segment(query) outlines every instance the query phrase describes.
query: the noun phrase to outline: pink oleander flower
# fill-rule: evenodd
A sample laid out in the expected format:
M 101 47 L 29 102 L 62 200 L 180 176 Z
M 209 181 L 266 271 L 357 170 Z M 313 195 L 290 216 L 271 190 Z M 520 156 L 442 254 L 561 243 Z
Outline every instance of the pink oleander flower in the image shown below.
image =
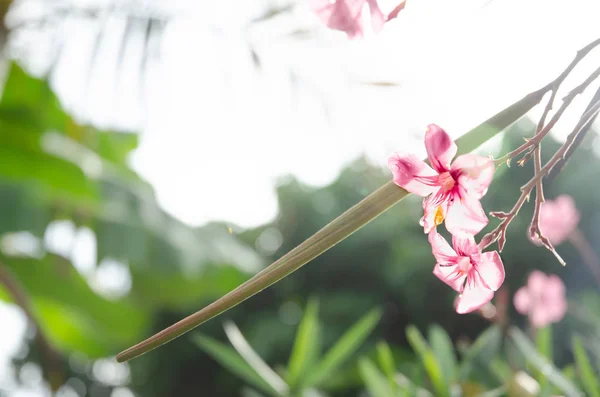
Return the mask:
M 457 146 L 443 129 L 434 124 L 429 124 L 425 136 L 425 145 L 431 167 L 413 155 L 395 153 L 389 158 L 388 165 L 393 174 L 394 183 L 412 193 L 425 197 L 423 203 L 424 217 L 420 220 L 426 234 L 446 220 L 447 230 L 453 235 L 458 234 L 475 235 L 487 225 L 488 220 L 479 201 L 486 193 L 494 174 L 494 163 L 491 158 L 470 154 L 459 156 L 450 164 L 457 151 Z
M 315 13 L 329 28 L 346 32 L 349 38 L 356 38 L 364 36 L 364 27 L 361 20 L 362 12 L 365 4 L 368 4 L 370 10 L 372 27 L 375 32 L 381 31 L 387 19 L 380 9 L 376 0 L 310 0 L 310 6 Z
M 460 294 L 455 302 L 456 312 L 461 314 L 471 312 L 480 308 L 492 300 L 495 291 L 499 289 L 505 278 L 504 266 L 497 251 L 487 252 L 482 253 L 472 236 L 452 236 L 454 250 L 448 243 L 435 229 L 428 235 L 432 250 L 437 263 L 432 273 Z
M 529 275 L 527 285 L 520 288 L 514 296 L 513 301 L 515 307 L 519 313 L 529 316 L 529 320 L 532 326 L 539 328 L 545 327 L 551 323 L 559 322 L 564 316 L 567 310 L 567 302 L 565 296 L 565 286 L 561 279 L 555 275 L 547 275 L 541 271 L 535 270 Z
M 580 214 L 575 205 L 574 199 L 568 195 L 564 194 L 559 196 L 554 200 L 547 200 L 542 204 L 540 212 L 539 227 L 542 235 L 546 237 L 553 246 L 557 246 L 567 239 L 575 230 L 580 220 Z M 537 236 L 531 240 L 538 245 L 542 245 Z

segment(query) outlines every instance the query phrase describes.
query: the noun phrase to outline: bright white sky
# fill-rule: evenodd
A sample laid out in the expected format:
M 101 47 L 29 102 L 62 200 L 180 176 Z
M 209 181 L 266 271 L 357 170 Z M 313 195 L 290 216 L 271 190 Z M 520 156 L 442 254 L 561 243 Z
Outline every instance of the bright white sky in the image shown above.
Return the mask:
M 180 0 L 173 3 L 184 11 L 166 29 L 160 61 L 152 70 L 151 82 L 146 88 L 147 111 L 141 113 L 134 93 L 135 68 L 123 79 L 116 99 L 105 79 L 96 79 L 91 97 L 82 102 L 83 65 L 90 48 L 90 34 L 75 34 L 64 50 L 73 52 L 63 62 L 54 82 L 65 105 L 97 122 L 136 126 L 143 124 L 140 147 L 132 159 L 133 167 L 153 184 L 163 208 L 194 226 L 213 220 L 224 220 L 248 227 L 268 222 L 277 214 L 275 183 L 282 175 L 293 174 L 307 184 L 322 185 L 332 182 L 343 166 L 364 152 L 374 164 L 385 166 L 389 154 L 396 149 L 411 150 L 423 155 L 422 138 L 426 124 L 434 122 L 442 126 L 455 138 L 529 92 L 552 80 L 570 61 L 577 50 L 600 35 L 600 2 L 589 0 L 410 0 L 398 19 L 387 24 L 383 32 L 358 41 L 348 41 L 344 34 L 324 29 L 301 1 L 293 13 L 245 30 L 246 21 L 259 14 L 265 5 L 260 1 L 238 1 L 197 2 Z M 317 37 L 296 41 L 285 37 L 288 32 L 301 28 L 317 27 Z M 249 56 L 248 42 L 261 57 L 262 70 L 257 73 Z M 371 81 L 395 82 L 399 87 L 375 88 L 362 84 Z M 582 68 L 579 79 L 598 65 L 600 53 Z M 565 119 L 572 122 L 586 104 L 591 93 L 577 102 L 579 108 Z M 15 316 L 0 306 L 0 324 Z M 385 12 L 397 4 L 393 0 L 379 1 Z M 0 328 L 0 341 L 6 342 L 9 336 Z M 13 344 L 18 344 L 20 332 L 13 332 Z M 569 127 L 565 122 L 557 127 L 559 133 Z M 291 84 L 292 72 L 298 84 Z M 9 350 L 2 344 L 0 354 Z

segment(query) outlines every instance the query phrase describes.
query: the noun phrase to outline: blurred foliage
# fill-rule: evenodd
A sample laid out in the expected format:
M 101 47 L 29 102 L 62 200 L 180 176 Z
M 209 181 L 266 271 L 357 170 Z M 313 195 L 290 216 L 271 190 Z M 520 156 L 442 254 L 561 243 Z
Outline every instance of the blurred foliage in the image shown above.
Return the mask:
M 505 288 L 514 293 L 534 268 L 559 275 L 566 282 L 571 306 L 565 321 L 530 338 L 514 326 L 494 325 L 478 314 L 458 315 L 452 309 L 455 293 L 431 274 L 434 259 L 418 221 L 422 210 L 420 199 L 411 197 L 290 276 L 222 316 L 244 330 L 243 343 L 230 347 L 224 340 L 220 319 L 208 322 L 191 338 L 182 338 L 133 362 L 130 379 L 113 384 L 99 377 L 95 367 L 121 350 L 229 291 L 265 265 L 286 253 L 328 222 L 389 180 L 389 174 L 359 158 L 346 167 L 335 182 L 317 189 L 290 177 L 282 178 L 278 186 L 279 215 L 272 223 L 230 235 L 227 224 L 213 223 L 201 228 L 188 227 L 160 209 L 152 190 L 128 165 L 128 156 L 137 146 L 137 135 L 116 131 L 103 131 L 79 123 L 66 113 L 46 82 L 32 78 L 14 63 L 10 68 L 0 104 L 0 263 L 30 297 L 32 317 L 59 356 L 63 381 L 78 378 L 86 384 L 87 395 L 109 396 L 113 387 L 126 383 L 140 396 L 205 395 L 232 396 L 253 395 L 247 386 L 266 392 L 260 370 L 266 366 L 293 392 L 318 391 L 334 397 L 351 397 L 367 391 L 371 396 L 437 395 L 491 396 L 517 392 L 527 378 L 549 393 L 597 395 L 600 354 L 600 295 L 577 250 L 566 242 L 557 248 L 569 265 L 563 269 L 549 252 L 530 243 L 524 235 L 532 214 L 532 205 L 526 206 L 509 229 L 507 245 L 502 255 L 507 275 Z M 592 149 L 592 133 L 558 177 L 545 184 L 548 199 L 567 192 L 573 196 L 583 216 L 579 228 L 597 251 L 600 246 L 599 211 L 600 190 L 592 182 L 600 179 L 600 162 Z M 486 211 L 510 209 L 532 172 L 530 163 L 523 168 L 500 166 L 483 204 Z M 65 251 L 54 250 L 49 242 L 58 224 L 70 224 L 77 234 L 89 229 L 96 245 L 93 269 L 83 270 L 77 266 L 74 242 Z M 109 295 L 96 287 L 97 276 L 106 260 L 121 262 L 132 282 L 121 298 Z M 519 145 L 533 130 L 533 124 L 524 120 L 482 151 L 499 155 Z M 18 364 L 47 361 L 38 344 L 31 342 Z M 542 151 L 546 160 L 558 147 L 558 143 L 546 139 Z M 12 302 L 15 294 L 0 286 L 0 299 Z M 523 325 L 525 320 L 509 311 L 510 323 Z M 381 307 L 381 318 L 369 311 Z M 498 223 L 492 218 L 486 231 Z
M 0 104 L 0 232 L 1 240 L 0 265 L 5 267 L 31 299 L 32 310 L 43 333 L 66 360 L 68 354 L 76 352 L 90 359 L 111 355 L 137 341 L 150 331 L 154 314 L 167 309 L 183 309 L 221 295 L 245 280 L 262 261 L 259 255 L 230 235 L 225 227 L 217 225 L 194 229 L 173 218 L 159 208 L 151 187 L 129 168 L 126 157 L 137 145 L 137 135 L 112 131 L 102 131 L 80 124 L 66 113 L 46 82 L 30 77 L 17 64 L 11 64 Z M 74 240 L 68 252 L 51 252 L 46 244 L 52 225 L 68 222 L 79 230 L 86 228 L 93 232 L 96 247 L 94 263 L 99 264 L 108 259 L 128 265 L 132 285 L 125 298 L 105 297 L 90 286 L 94 273 L 78 271 L 72 264 Z M 11 291 L 2 290 L 0 298 L 12 301 Z M 59 239 L 70 239 L 60 234 Z

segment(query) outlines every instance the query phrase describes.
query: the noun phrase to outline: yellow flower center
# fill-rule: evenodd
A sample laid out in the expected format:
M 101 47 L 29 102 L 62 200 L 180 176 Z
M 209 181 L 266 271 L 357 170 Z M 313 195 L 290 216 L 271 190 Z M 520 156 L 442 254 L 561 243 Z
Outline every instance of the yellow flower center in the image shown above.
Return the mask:
M 437 227 L 438 226 L 444 221 L 445 217 L 441 206 L 438 206 L 434 217 L 434 221 Z

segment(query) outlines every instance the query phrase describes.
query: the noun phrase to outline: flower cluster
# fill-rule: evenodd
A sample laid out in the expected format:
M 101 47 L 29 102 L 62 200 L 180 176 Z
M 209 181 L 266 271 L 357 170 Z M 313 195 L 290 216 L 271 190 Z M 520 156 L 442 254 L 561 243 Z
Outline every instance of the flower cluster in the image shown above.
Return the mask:
M 423 203 L 424 214 L 420 222 L 428 236 L 436 262 L 433 272 L 436 276 L 459 293 L 455 309 L 459 313 L 468 313 L 480 308 L 491 300 L 504 281 L 504 267 L 497 251 L 482 253 L 474 238 L 489 222 L 479 200 L 486 194 L 494 173 L 494 161 L 490 158 L 469 154 L 459 156 L 452 162 L 457 152 L 457 146 L 443 129 L 432 123 L 427 129 L 425 136 L 425 144 L 430 165 L 410 154 L 396 153 L 389 157 L 388 165 L 393 174 L 394 183 L 406 190 L 424 198 Z M 453 249 L 444 238 L 435 229 L 444 222 L 447 230 L 452 234 Z
M 323 23 L 332 29 L 345 32 L 350 39 L 363 37 L 365 28 L 362 21 L 362 12 L 367 4 L 369 8 L 371 23 L 373 31 L 377 33 L 383 29 L 385 23 L 392 19 L 396 18 L 399 12 L 404 8 L 406 1 L 402 0 L 387 16 L 382 12 L 376 0 L 309 0 L 309 4 L 312 10 Z

